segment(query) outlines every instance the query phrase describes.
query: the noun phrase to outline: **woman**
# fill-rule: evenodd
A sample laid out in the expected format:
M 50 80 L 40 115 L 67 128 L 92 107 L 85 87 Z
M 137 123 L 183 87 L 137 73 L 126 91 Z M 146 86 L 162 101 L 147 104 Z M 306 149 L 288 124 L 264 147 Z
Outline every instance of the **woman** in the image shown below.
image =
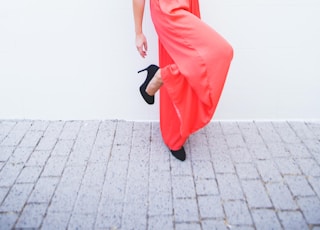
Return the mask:
M 160 124 L 162 136 L 165 143 L 169 148 L 174 157 L 182 161 L 187 157 L 183 146 L 189 135 L 203 127 L 211 120 L 219 100 L 233 55 L 233 49 L 220 35 L 200 19 L 199 5 L 198 0 L 150 0 L 150 5 L 152 20 L 158 35 L 159 41 L 159 47 L 160 69 L 157 65 L 152 65 L 138 72 L 147 71 L 148 73 L 147 78 L 140 88 L 141 95 L 148 104 L 154 104 L 154 95 L 160 88 Z M 142 29 L 145 0 L 133 0 L 133 8 L 135 25 L 136 41 L 136 48 L 143 59 L 147 53 L 147 41 Z

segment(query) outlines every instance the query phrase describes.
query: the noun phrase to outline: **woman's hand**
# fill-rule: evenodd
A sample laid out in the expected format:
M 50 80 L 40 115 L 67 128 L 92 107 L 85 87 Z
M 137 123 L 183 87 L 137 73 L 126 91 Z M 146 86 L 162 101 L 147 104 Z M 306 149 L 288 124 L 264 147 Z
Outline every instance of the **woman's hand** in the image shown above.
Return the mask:
M 136 47 L 139 53 L 142 58 L 145 58 L 146 54 L 147 56 L 147 51 L 148 47 L 146 38 L 143 33 L 141 33 L 136 35 Z

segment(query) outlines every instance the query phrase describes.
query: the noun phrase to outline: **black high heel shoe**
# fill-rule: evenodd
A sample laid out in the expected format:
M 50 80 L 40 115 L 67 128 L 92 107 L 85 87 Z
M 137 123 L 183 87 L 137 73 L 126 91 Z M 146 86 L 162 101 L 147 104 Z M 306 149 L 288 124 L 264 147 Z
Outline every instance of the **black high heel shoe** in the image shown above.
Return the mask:
M 183 146 L 178 150 L 170 150 L 173 156 L 182 161 L 184 161 L 186 158 L 186 154 Z
M 151 65 L 146 68 L 139 71 L 137 72 L 140 73 L 144 71 L 147 71 L 147 75 L 146 79 L 142 85 L 140 87 L 140 92 L 144 100 L 149 104 L 154 104 L 154 96 L 149 96 L 151 95 L 147 94 L 146 89 L 148 85 L 151 80 L 155 75 L 159 68 L 159 67 L 155 65 Z

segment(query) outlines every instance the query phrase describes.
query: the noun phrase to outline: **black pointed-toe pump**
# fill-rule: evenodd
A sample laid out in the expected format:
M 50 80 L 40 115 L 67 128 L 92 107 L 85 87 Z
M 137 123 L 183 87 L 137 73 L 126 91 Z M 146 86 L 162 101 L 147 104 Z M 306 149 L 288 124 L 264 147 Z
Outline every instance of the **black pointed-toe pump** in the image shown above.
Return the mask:
M 159 67 L 155 65 L 151 65 L 146 68 L 139 71 L 137 72 L 140 73 L 144 71 L 147 71 L 147 75 L 146 79 L 142 85 L 140 87 L 140 92 L 144 100 L 149 104 L 154 104 L 154 96 L 149 95 L 146 91 L 146 89 L 148 85 L 151 80 L 155 75 L 159 68 Z
M 183 146 L 178 150 L 170 150 L 173 156 L 180 160 L 181 161 L 185 161 L 186 157 L 186 155 L 184 147 Z

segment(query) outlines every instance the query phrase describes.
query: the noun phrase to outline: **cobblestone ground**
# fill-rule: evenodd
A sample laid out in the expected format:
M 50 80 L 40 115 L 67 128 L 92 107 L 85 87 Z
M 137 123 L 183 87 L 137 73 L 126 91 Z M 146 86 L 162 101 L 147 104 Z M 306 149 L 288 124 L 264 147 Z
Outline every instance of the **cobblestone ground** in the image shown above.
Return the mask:
M 199 132 L 191 136 L 185 146 L 187 153 L 187 161 L 181 162 L 172 157 L 162 141 L 158 123 L 113 121 L 21 121 L 1 120 L 0 125 L 0 229 L 139 229 L 174 229 L 178 230 L 247 229 L 320 229 L 320 123 L 314 122 L 213 122 Z

